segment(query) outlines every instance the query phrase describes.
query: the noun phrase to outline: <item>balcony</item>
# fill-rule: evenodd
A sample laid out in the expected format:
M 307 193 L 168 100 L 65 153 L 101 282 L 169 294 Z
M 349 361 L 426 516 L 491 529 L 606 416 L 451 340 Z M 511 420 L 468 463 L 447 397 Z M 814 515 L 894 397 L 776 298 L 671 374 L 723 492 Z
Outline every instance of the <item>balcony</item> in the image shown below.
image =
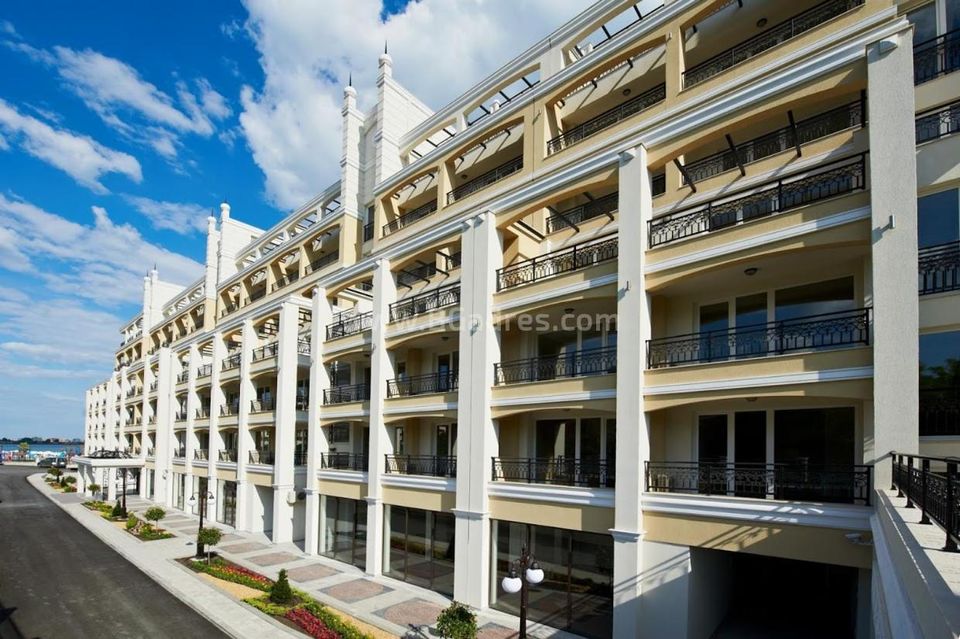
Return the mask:
M 460 304 L 460 284 L 456 284 L 438 288 L 426 293 L 421 294 L 390 304 L 389 310 L 390 314 L 390 321 L 396 321 L 410 318 L 436 310 Z
M 297 411 L 305 411 L 309 410 L 309 397 L 303 396 L 297 396 L 295 404 Z
M 247 302 L 249 305 L 265 297 L 267 293 L 267 289 L 264 283 L 264 286 L 255 290 L 250 293 Z
M 708 202 L 655 218 L 648 222 L 650 249 L 655 247 L 702 234 L 709 233 L 761 219 L 796 208 L 862 190 L 866 187 L 866 158 L 864 153 L 767 183 L 753 189 L 743 190 Z
M 372 328 L 372 311 L 359 314 L 344 311 L 334 316 L 334 322 L 326 326 L 326 339 L 330 340 L 361 333 Z
M 154 458 L 155 456 L 155 447 L 148 447 L 146 451 L 146 457 L 150 458 Z
M 223 361 L 222 366 L 222 370 L 226 371 L 241 367 L 240 366 L 242 354 L 238 352 L 226 357 Z
M 196 419 L 200 420 L 205 419 L 209 419 L 210 415 L 209 405 L 196 409 Z
M 801 35 L 863 4 L 865 0 L 828 0 L 795 16 L 704 61 L 687 68 L 683 73 L 683 87 L 689 88 L 701 83 L 739 64 L 757 56 L 776 46 Z
M 915 121 L 916 135 L 916 144 L 920 144 L 945 137 L 960 132 L 960 101 L 955 103 L 928 111 L 918 116 Z
M 393 474 L 414 475 L 435 477 L 456 478 L 457 460 L 455 456 L 414 455 L 385 455 L 386 463 L 385 469 L 387 473 Z
M 368 471 L 368 459 L 367 455 L 354 453 L 347 453 L 329 452 L 327 453 L 321 453 L 321 468 L 335 470 L 346 470 L 364 472 Z
M 547 156 L 551 155 L 576 144 L 591 136 L 615 125 L 662 102 L 666 96 L 666 84 L 660 84 L 635 97 L 620 104 L 564 132 L 547 142 Z
M 178 384 L 187 383 L 189 376 L 189 370 L 184 369 L 177 375 L 176 379 L 176 383 Z
M 328 405 L 355 402 L 370 400 L 370 388 L 369 384 L 355 384 L 357 385 L 338 386 L 329 388 L 324 390 L 323 404 Z
M 185 448 L 181 447 L 182 448 L 177 448 L 173 449 L 172 454 L 172 458 L 181 460 L 185 459 L 186 455 Z
M 230 314 L 239 310 L 240 306 L 238 302 L 230 302 L 225 305 L 221 313 L 220 317 L 224 317 Z
M 131 388 L 126 394 L 126 398 L 129 399 L 136 397 L 140 393 L 142 389 L 136 388 Z
M 870 308 L 829 313 L 755 325 L 647 340 L 647 368 L 652 369 L 681 365 L 762 357 L 800 351 L 819 350 L 846 346 L 869 345 Z
M 458 387 L 458 371 L 449 371 L 387 380 L 387 398 L 414 396 L 435 393 L 443 393 L 455 391 Z
M 299 271 L 292 271 L 287 273 L 272 284 L 271 291 L 277 291 L 299 280 Z
M 920 85 L 960 69 L 960 30 L 955 30 L 924 42 L 914 45 L 914 85 Z
M 958 475 L 958 459 L 954 457 L 930 457 L 915 455 L 904 455 L 891 452 L 893 488 L 898 490 L 898 497 L 907 497 L 906 509 L 919 508 L 921 515 L 920 524 L 934 523 L 946 533 L 944 551 L 957 552 L 960 539 L 960 515 L 956 501 L 960 491 L 960 475 Z
M 918 264 L 919 278 L 918 287 L 920 296 L 931 294 L 960 290 L 960 241 L 955 241 L 919 249 Z
M 257 465 L 274 465 L 275 456 L 274 451 L 265 450 L 263 451 L 249 451 L 249 463 Z
M 311 344 L 309 339 L 299 339 L 297 343 L 297 351 L 298 355 L 311 355 Z
M 919 411 L 919 436 L 960 436 L 960 386 L 945 387 L 920 388 Z
M 492 481 L 500 481 L 556 485 L 580 487 L 611 488 L 615 487 L 615 478 L 614 463 L 604 460 L 589 460 L 560 458 L 509 458 L 493 457 L 492 462 Z
M 471 180 L 447 193 L 447 204 L 449 205 L 485 188 L 518 172 L 523 169 L 523 159 L 521 155 Z
M 615 234 L 598 239 L 575 245 L 571 247 L 555 251 L 508 266 L 497 270 L 497 290 L 500 291 L 551 278 L 618 259 L 618 238 Z
M 187 420 L 187 416 L 185 411 L 178 411 L 175 415 L 175 422 L 184 422 Z
M 384 237 L 388 236 L 419 220 L 428 216 L 437 211 L 437 201 L 434 199 L 400 216 L 383 226 L 382 233 Z
M 864 126 L 866 119 L 865 96 L 861 99 L 800 121 L 738 144 L 733 144 L 731 137 L 728 141 L 729 148 L 686 164 L 683 168 L 684 182 L 694 184 L 721 174 L 738 168 L 745 174 L 744 166 L 792 149 L 800 152 L 802 145 L 850 129 Z M 792 112 L 788 112 L 789 116 L 792 122 Z
M 194 461 L 208 461 L 208 449 L 194 449 Z
M 252 361 L 254 362 L 275 357 L 277 356 L 278 348 L 278 342 L 273 342 L 257 348 L 252 351 Z
M 222 405 L 220 412 L 220 416 L 225 417 L 238 415 L 239 409 L 239 403 L 240 402 L 236 401 L 231 403 Z
M 265 413 L 273 411 L 275 408 L 275 400 L 267 398 L 269 399 L 265 399 L 251 400 L 251 414 Z
M 504 385 L 597 375 L 602 375 L 616 372 L 617 349 L 613 347 L 575 351 L 559 355 L 543 356 L 520 360 L 507 361 L 494 364 L 495 381 L 496 385 Z
M 158 387 L 158 381 L 153 381 L 149 386 L 149 392 L 156 392 Z
M 872 488 L 872 465 L 813 465 L 799 462 L 766 464 L 754 463 L 646 462 L 645 467 L 646 492 L 686 493 L 768 499 L 856 504 L 869 505 Z
M 550 234 L 570 227 L 579 232 L 578 224 L 602 216 L 607 216 L 611 221 L 614 219 L 612 213 L 618 210 L 619 200 L 619 193 L 615 192 L 596 199 L 585 204 L 563 211 L 555 211 L 546 221 L 546 232 Z
M 237 449 L 227 449 L 219 451 L 218 460 L 221 462 L 236 463 L 237 459 Z
M 322 256 L 316 260 L 312 261 L 306 268 L 306 273 L 314 273 L 329 265 L 334 264 L 339 260 L 339 251 L 331 253 Z
M 197 369 L 197 378 L 202 378 L 210 376 L 212 373 L 212 364 L 205 364 Z

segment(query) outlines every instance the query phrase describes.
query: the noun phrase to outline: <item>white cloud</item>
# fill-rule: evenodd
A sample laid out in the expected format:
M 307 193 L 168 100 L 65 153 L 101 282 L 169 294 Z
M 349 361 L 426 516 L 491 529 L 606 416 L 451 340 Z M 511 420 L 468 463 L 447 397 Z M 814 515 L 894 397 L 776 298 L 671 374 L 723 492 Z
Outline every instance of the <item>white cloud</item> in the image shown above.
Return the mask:
M 111 173 L 121 174 L 138 183 L 142 180 L 141 165 L 133 156 L 107 147 L 87 136 L 52 126 L 33 117 L 23 114 L 0 98 L 0 131 L 10 138 L 6 144 L 17 143 L 28 153 L 65 172 L 79 183 L 98 193 L 104 193 L 108 191 L 99 181 L 103 175 Z
M 153 227 L 159 229 L 168 229 L 184 235 L 205 231 L 207 227 L 207 218 L 212 214 L 209 210 L 197 204 L 159 201 L 144 197 L 128 195 L 125 199 L 150 220 Z
M 267 196 L 281 208 L 297 207 L 339 176 L 342 88 L 351 70 L 362 104 L 371 105 L 376 95 L 377 58 L 387 40 L 394 63 L 394 77 L 434 109 L 442 106 L 589 5 L 591 0 L 457 0 L 418 0 L 384 22 L 380 22 L 381 0 L 329 0 L 320 4 L 309 0 L 244 0 L 250 15 L 245 27 L 260 54 L 266 82 L 262 88 L 245 87 L 241 94 L 242 111 L 240 120 L 257 164 L 265 174 Z
M 11 244 L 18 252 L 32 260 L 35 273 L 46 282 L 49 291 L 106 305 L 138 304 L 142 297 L 142 277 L 156 263 L 163 280 L 185 285 L 200 275 L 203 267 L 195 261 L 146 241 L 135 228 L 127 224 L 115 224 L 104 209 L 92 206 L 93 225 L 80 224 L 46 211 L 25 201 L 0 195 L 0 227 L 10 231 Z

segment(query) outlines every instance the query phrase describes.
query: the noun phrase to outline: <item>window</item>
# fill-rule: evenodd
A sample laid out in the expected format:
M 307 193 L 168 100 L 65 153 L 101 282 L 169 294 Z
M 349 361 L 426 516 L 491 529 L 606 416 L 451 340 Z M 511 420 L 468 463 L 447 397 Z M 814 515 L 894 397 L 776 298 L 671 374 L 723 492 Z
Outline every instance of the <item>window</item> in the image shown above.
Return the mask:
M 387 535 L 389 539 L 388 575 L 449 596 L 453 596 L 454 563 L 455 545 L 454 541 L 455 519 L 452 514 L 387 505 L 388 512 L 384 519 Z
M 918 198 L 918 247 L 922 249 L 929 247 L 960 240 L 960 192 L 956 189 L 951 189 Z
M 914 27 L 914 32 L 913 41 L 915 45 L 932 39 L 938 36 L 937 21 L 937 7 L 934 1 L 915 10 L 909 12 L 906 16 L 908 20 Z
M 331 444 L 350 443 L 350 423 L 342 422 L 325 427 L 328 443 Z
M 321 547 L 322 555 L 365 569 L 366 564 L 367 504 L 362 501 L 328 496 L 324 496 L 324 511 Z

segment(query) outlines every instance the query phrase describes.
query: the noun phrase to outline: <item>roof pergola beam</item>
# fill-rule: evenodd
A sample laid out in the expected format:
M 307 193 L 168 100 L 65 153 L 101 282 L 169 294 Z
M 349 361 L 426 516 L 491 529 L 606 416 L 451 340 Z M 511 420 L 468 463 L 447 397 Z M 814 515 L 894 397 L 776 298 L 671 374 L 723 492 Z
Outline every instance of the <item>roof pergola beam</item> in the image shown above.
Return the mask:
M 797 155 L 797 157 L 802 157 L 802 153 L 801 144 L 799 137 L 798 130 L 792 110 L 788 110 L 787 114 L 790 127 L 792 131 L 794 139 L 794 143 Z
M 674 158 L 673 162 L 687 182 L 693 192 L 696 194 L 697 190 L 695 182 L 689 172 L 684 165 L 680 162 L 678 158 Z
M 745 169 L 731 135 L 726 133 L 725 137 L 728 144 L 729 149 L 733 155 L 734 159 L 738 166 L 742 177 L 746 176 L 746 173 Z
M 574 229 L 575 233 L 580 233 L 580 228 L 562 212 L 552 206 L 548 206 L 547 209 L 553 213 L 553 214 L 561 219 L 569 226 Z

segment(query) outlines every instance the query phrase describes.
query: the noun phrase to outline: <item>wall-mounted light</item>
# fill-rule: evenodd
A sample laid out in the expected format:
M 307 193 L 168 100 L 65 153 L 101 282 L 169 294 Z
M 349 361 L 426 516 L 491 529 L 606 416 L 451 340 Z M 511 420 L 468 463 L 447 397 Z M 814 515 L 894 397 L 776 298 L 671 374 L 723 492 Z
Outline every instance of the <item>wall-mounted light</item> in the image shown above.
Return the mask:
M 757 273 L 759 269 L 756 267 L 749 267 L 744 270 L 744 274 L 747 276 L 753 276 Z
M 768 22 L 767 18 L 760 18 L 756 23 L 757 28 L 762 28 L 766 26 Z
M 632 90 L 630 88 L 626 88 L 622 91 L 622 95 L 624 96 L 628 96 L 631 94 Z

